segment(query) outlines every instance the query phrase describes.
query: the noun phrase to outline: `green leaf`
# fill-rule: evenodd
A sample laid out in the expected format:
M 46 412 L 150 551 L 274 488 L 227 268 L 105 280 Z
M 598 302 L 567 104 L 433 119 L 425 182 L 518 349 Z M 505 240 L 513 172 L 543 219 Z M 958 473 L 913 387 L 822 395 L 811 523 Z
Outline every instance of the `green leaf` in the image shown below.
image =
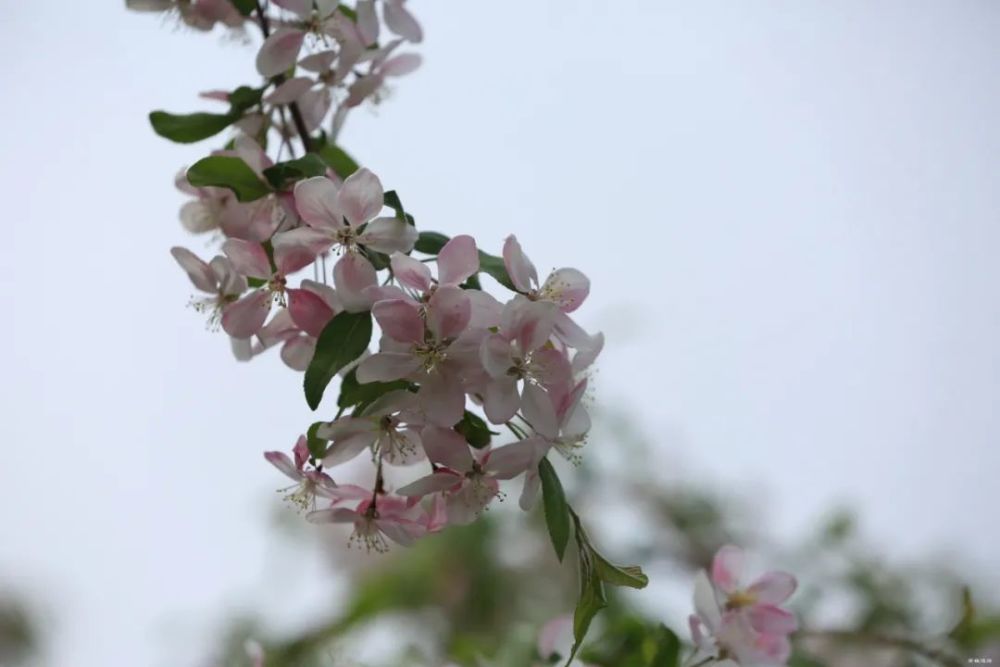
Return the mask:
M 385 205 L 394 209 L 397 218 L 405 221 L 406 217 L 405 210 L 399 197 L 395 190 L 391 190 L 384 193 L 383 201 Z
M 639 589 L 645 588 L 648 584 L 648 578 L 639 566 L 618 566 L 609 562 L 598 552 L 591 547 L 595 569 L 599 577 L 607 583 L 619 586 L 624 586 Z
M 497 434 L 491 431 L 485 421 L 477 415 L 469 411 L 465 411 L 462 420 L 455 425 L 454 429 L 465 437 L 466 441 L 473 447 L 477 448 L 482 448 L 490 444 L 492 434 Z
M 339 370 L 359 357 L 367 349 L 372 333 L 372 318 L 370 312 L 350 313 L 345 311 L 338 314 L 325 326 L 317 341 L 313 358 L 305 373 L 304 388 L 307 403 L 313 411 L 318 407 L 326 387 Z
M 356 370 L 352 369 L 344 378 L 340 387 L 340 394 L 338 398 L 338 407 L 343 408 L 357 406 L 358 413 L 381 396 L 391 391 L 402 390 L 407 390 L 411 388 L 411 384 L 405 380 L 398 380 L 390 382 L 373 382 L 361 384 L 357 381 Z
M 359 169 L 357 162 L 345 151 L 334 144 L 327 144 L 318 149 L 318 154 L 335 173 L 341 178 L 345 179 Z
M 554 549 L 560 562 L 563 560 L 570 533 L 570 515 L 563 488 L 556 472 L 546 457 L 539 462 L 538 470 L 542 486 L 544 512 L 547 526 Z
M 193 143 L 216 135 L 238 119 L 238 115 L 230 114 L 196 113 L 179 115 L 161 111 L 154 111 L 149 114 L 150 122 L 154 130 L 158 135 L 178 143 Z
M 441 233 L 429 231 L 420 233 L 414 247 L 419 252 L 430 255 L 437 255 L 443 247 L 451 238 Z
M 502 258 L 479 251 L 480 267 L 480 271 L 490 275 L 502 285 L 515 292 L 516 290 L 508 274 Z
M 307 431 L 307 444 L 310 454 L 317 459 L 321 459 L 325 456 L 327 448 L 327 441 L 317 437 L 316 433 L 319 427 L 327 423 L 320 421 L 312 424 Z
M 657 631 L 656 636 L 657 647 L 653 660 L 648 667 L 678 667 L 680 660 L 680 655 L 681 647 L 680 642 L 676 634 L 664 625 L 660 625 Z
M 225 187 L 233 191 L 240 202 L 250 202 L 265 196 L 271 192 L 270 188 L 258 178 L 257 174 L 241 158 L 225 156 L 211 156 L 200 160 L 190 167 L 187 172 L 187 178 L 190 184 L 197 187 L 212 186 Z
M 229 102 L 231 106 L 230 116 L 238 117 L 247 109 L 260 103 L 264 89 L 247 86 L 240 86 L 229 94 Z
M 268 168 L 263 170 L 263 174 L 275 189 L 284 190 L 290 185 L 300 180 L 311 177 L 324 175 L 328 166 L 318 155 L 310 153 L 300 158 L 278 163 Z
M 240 13 L 242 16 L 249 16 L 256 8 L 255 0 L 231 0 L 232 3 Z
M 573 625 L 574 637 L 574 644 L 566 663 L 566 667 L 571 664 L 588 632 L 591 622 L 598 612 L 607 606 L 607 600 L 602 582 L 586 563 L 585 553 L 586 549 L 581 544 L 580 551 L 581 594 L 574 612 L 574 621 Z

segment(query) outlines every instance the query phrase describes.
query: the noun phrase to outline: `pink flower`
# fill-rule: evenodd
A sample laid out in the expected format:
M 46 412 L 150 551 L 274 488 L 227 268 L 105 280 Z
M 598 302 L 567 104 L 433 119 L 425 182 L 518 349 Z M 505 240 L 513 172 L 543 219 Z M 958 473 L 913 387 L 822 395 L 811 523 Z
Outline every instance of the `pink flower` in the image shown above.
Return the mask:
M 415 394 L 405 390 L 397 390 L 385 394 L 371 404 L 357 417 L 343 417 L 319 428 L 316 433 L 317 437 L 332 441 L 331 446 L 323 460 L 324 466 L 331 467 L 352 459 L 364 450 L 370 448 L 374 457 L 379 457 L 391 464 L 408 464 L 419 460 L 423 453 L 418 424 L 414 426 L 412 408 L 416 399 Z
M 549 304 L 534 302 L 518 295 L 503 308 L 498 332 L 487 336 L 482 340 L 480 351 L 481 362 L 490 378 L 483 389 L 484 409 L 488 418 L 494 423 L 507 422 L 521 407 L 521 386 L 537 383 L 545 385 L 568 382 L 571 374 L 570 362 L 561 351 L 547 344 L 553 331 L 556 309 Z
M 420 505 L 403 498 L 370 491 L 354 486 L 340 486 L 338 490 L 339 496 L 334 504 L 356 500 L 360 501 L 354 509 L 339 507 L 313 511 L 306 518 L 313 523 L 353 523 L 354 529 L 348 545 L 361 545 L 368 551 L 383 553 L 389 548 L 386 538 L 403 546 L 409 546 L 427 533 L 428 519 Z
M 340 46 L 340 58 L 350 67 L 360 56 L 364 49 L 363 39 L 353 21 L 338 11 L 338 3 L 334 0 L 317 0 L 315 10 L 313 0 L 272 0 L 275 4 L 292 13 L 297 19 L 274 31 L 261 46 L 256 59 L 256 66 L 259 74 L 270 78 L 286 72 L 295 64 L 307 35 L 311 33 L 321 38 L 325 35 L 335 38 Z
M 405 0 L 385 0 L 383 4 L 383 16 L 387 27 L 395 34 L 413 43 L 420 43 L 423 38 L 422 28 L 410 12 L 405 7 Z
M 366 99 L 371 98 L 376 104 L 381 96 L 379 92 L 385 83 L 386 78 L 392 78 L 404 76 L 418 69 L 422 62 L 421 55 L 410 53 L 399 54 L 390 57 L 391 52 L 399 43 L 398 41 L 389 44 L 381 49 L 372 59 L 368 74 L 360 77 L 351 84 L 348 97 L 345 103 L 346 107 L 356 107 Z
M 696 613 L 689 618 L 694 643 L 701 649 L 722 659 L 730 659 L 741 665 L 784 665 L 790 654 L 788 636 L 798 628 L 795 615 L 779 606 L 792 595 L 797 585 L 794 576 L 783 572 L 767 572 L 746 587 L 741 584 L 741 574 L 744 556 L 742 549 L 734 546 L 724 546 L 715 555 L 712 566 L 711 579 L 703 572 L 697 577 L 694 600 Z
M 265 452 L 264 457 L 280 471 L 297 483 L 291 487 L 279 490 L 286 492 L 284 498 L 302 511 L 309 509 L 314 509 L 316 496 L 320 496 L 330 499 L 336 499 L 335 491 L 337 487 L 331 478 L 319 469 L 306 469 L 305 466 L 309 459 L 309 454 L 306 436 L 300 436 L 293 448 L 294 462 L 283 452 L 275 451 Z
M 186 271 L 194 287 L 210 296 L 198 299 L 192 298 L 190 304 L 196 311 L 209 314 L 208 327 L 216 330 L 222 318 L 222 312 L 225 307 L 235 301 L 239 295 L 247 289 L 247 282 L 233 267 L 229 260 L 220 256 L 214 258 L 207 264 L 185 248 L 173 247 L 170 252 L 181 267 Z
M 286 289 L 288 308 L 279 310 L 256 334 L 260 344 L 253 346 L 252 355 L 259 355 L 274 345 L 282 344 L 280 355 L 282 360 L 289 368 L 299 371 L 305 371 L 312 359 L 317 338 L 329 321 L 338 312 L 342 310 L 336 291 L 327 285 L 310 280 L 302 280 L 300 289 Z
M 224 308 L 222 318 L 222 328 L 234 338 L 250 338 L 262 328 L 273 302 L 285 305 L 287 276 L 311 263 L 316 258 L 298 248 L 273 247 L 274 269 L 265 250 L 260 244 L 240 239 L 230 238 L 223 245 L 223 250 L 237 271 L 246 277 L 266 281 L 265 285 Z
M 460 525 L 471 523 L 499 493 L 499 480 L 511 479 L 527 470 L 535 459 L 535 448 L 533 442 L 521 441 L 495 449 L 487 448 L 471 452 L 463 436 L 453 430 L 431 425 L 422 430 L 422 439 L 428 458 L 439 467 L 432 473 L 398 490 L 399 495 L 417 497 L 443 492 L 446 499 L 448 523 Z

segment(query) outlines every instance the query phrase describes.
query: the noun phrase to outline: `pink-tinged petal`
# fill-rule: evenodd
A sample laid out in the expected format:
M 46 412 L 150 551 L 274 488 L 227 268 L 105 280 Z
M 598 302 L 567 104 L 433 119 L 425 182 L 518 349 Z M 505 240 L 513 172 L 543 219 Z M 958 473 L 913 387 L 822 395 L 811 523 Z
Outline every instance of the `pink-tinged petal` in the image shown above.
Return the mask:
M 183 204 L 179 213 L 179 217 L 184 228 L 191 233 L 198 234 L 210 231 L 219 226 L 219 222 L 216 217 L 212 208 L 202 201 L 198 200 L 193 200 Z
M 479 290 L 465 290 L 471 306 L 471 315 L 468 329 L 475 330 L 484 330 L 494 327 L 498 327 L 502 311 L 502 305 L 489 293 Z
M 262 328 L 270 310 L 271 296 L 266 290 L 257 290 L 224 307 L 222 318 L 222 327 L 231 337 L 244 339 L 252 337 Z
M 446 502 L 449 523 L 457 525 L 468 525 L 475 521 L 483 510 L 489 505 L 499 492 L 499 485 L 492 477 L 481 478 L 481 483 L 476 485 L 465 483 L 459 490 L 448 495 Z
M 241 339 L 230 337 L 231 350 L 235 359 L 241 362 L 250 361 L 254 355 L 252 339 L 247 338 Z
M 419 401 L 430 423 L 445 427 L 453 426 L 462 419 L 465 405 L 465 396 L 464 391 L 457 378 L 444 377 L 440 371 L 424 375 L 418 395 Z
M 306 515 L 306 519 L 312 523 L 354 523 L 360 516 L 356 511 L 345 508 L 334 508 L 312 511 Z
M 312 0 L 272 0 L 275 5 L 292 12 L 299 18 L 305 20 L 309 18 L 311 13 L 313 4 Z
M 752 594 L 759 603 L 775 605 L 781 604 L 793 594 L 797 587 L 797 581 L 793 575 L 783 572 L 767 572 L 749 586 L 748 593 Z
M 447 526 L 447 513 L 445 500 L 442 494 L 438 494 L 433 497 L 430 511 L 428 515 L 427 528 L 427 533 L 435 533 L 440 531 Z
M 521 408 L 525 418 L 539 435 L 550 440 L 555 439 L 558 434 L 559 426 L 556 411 L 550 396 L 544 389 L 532 384 L 526 384 L 523 393 Z
M 324 176 L 316 176 L 298 182 L 294 189 L 294 195 L 296 210 L 307 224 L 314 227 L 332 230 L 340 229 L 344 226 L 343 215 L 338 200 L 338 187 L 329 179 Z
M 542 297 L 556 302 L 564 313 L 572 312 L 580 306 L 589 294 L 590 286 L 589 279 L 581 272 L 572 268 L 563 268 L 553 272 L 546 280 L 540 291 Z
M 280 272 L 287 275 L 307 266 L 313 262 L 317 256 L 328 251 L 334 243 L 334 239 L 331 234 L 323 230 L 306 227 L 300 227 L 286 232 L 277 233 L 272 239 L 275 261 Z
M 380 217 L 369 222 L 365 228 L 364 233 L 359 236 L 358 242 L 376 251 L 388 254 L 396 252 L 404 253 L 411 251 L 418 237 L 416 227 L 394 217 Z
M 483 339 L 480 346 L 480 360 L 487 373 L 494 379 L 511 379 L 508 372 L 514 365 L 510 342 L 498 334 L 491 334 Z
M 319 128 L 332 105 L 333 100 L 329 88 L 324 87 L 306 90 L 299 99 L 298 103 L 306 129 L 311 133 Z
M 396 286 L 388 285 L 377 285 L 365 288 L 364 295 L 368 301 L 374 304 L 380 301 L 403 300 L 412 300 L 403 290 Z
M 315 352 L 315 339 L 304 335 L 298 335 L 287 340 L 282 347 L 280 352 L 280 356 L 283 362 L 290 368 L 295 371 L 304 372 L 308 367 L 311 362 Z
M 780 634 L 762 634 L 757 637 L 755 644 L 756 652 L 765 660 L 770 664 L 783 665 L 789 660 L 791 653 L 791 645 L 786 635 Z M 730 667 L 738 667 L 737 663 L 730 661 L 725 661 L 731 663 Z
M 210 265 L 200 259 L 187 249 L 180 247 L 173 247 L 170 251 L 173 257 L 187 274 L 194 286 L 201 291 L 211 294 L 216 293 L 217 283 L 217 278 Z
M 308 440 L 306 436 L 300 435 L 292 449 L 294 456 L 295 464 L 297 469 L 301 470 L 310 457 L 310 453 L 308 447 Z
M 318 295 L 313 292 L 303 289 L 287 289 L 286 293 L 288 297 L 288 311 L 294 323 L 301 329 L 313 337 L 318 337 L 326 325 L 334 317 L 334 312 L 326 302 Z
M 370 309 L 371 301 L 365 292 L 366 288 L 377 285 L 377 273 L 368 260 L 356 253 L 346 253 L 336 264 L 334 270 L 334 284 L 345 310 L 349 312 L 362 312 Z
M 257 332 L 257 336 L 264 349 L 268 349 L 274 345 L 284 342 L 296 336 L 300 335 L 300 331 L 295 325 L 286 309 L 280 309 L 270 321 L 261 329 Z
M 374 443 L 377 435 L 375 431 L 369 430 L 351 434 L 344 438 L 338 439 L 331 445 L 323 459 L 323 466 L 329 468 L 344 463 L 352 459 Z
M 603 333 L 597 333 L 592 337 L 590 342 L 585 346 L 579 348 L 573 358 L 571 365 L 573 373 L 579 373 L 590 367 L 594 362 L 602 350 L 605 342 Z
M 471 317 L 471 305 L 465 291 L 460 288 L 447 284 L 439 287 L 430 298 L 427 308 L 427 326 L 437 340 L 453 339 L 459 336 L 466 328 Z
M 492 381 L 487 384 L 484 391 L 484 411 L 488 419 L 495 424 L 502 424 L 511 419 L 521 407 L 521 398 L 518 392 L 516 379 L 509 377 L 504 377 Z
M 240 239 L 229 238 L 223 243 L 222 250 L 229 259 L 236 270 L 244 276 L 268 280 L 272 274 L 269 260 L 266 253 L 260 244 Z
M 409 353 L 397 352 L 381 352 L 364 359 L 359 365 L 357 371 L 357 378 L 359 383 L 380 382 L 390 381 L 407 377 L 420 368 L 421 364 L 420 359 Z
M 334 49 L 315 53 L 305 57 L 299 61 L 299 66 L 304 70 L 316 73 L 322 72 L 328 70 L 337 59 L 337 53 Z
M 377 42 L 379 31 L 379 22 L 375 11 L 374 0 L 358 0 L 356 7 L 357 25 L 359 34 L 361 35 L 363 41 L 366 46 L 374 44 Z
M 350 85 L 347 99 L 344 105 L 349 108 L 353 108 L 358 106 L 364 102 L 364 100 L 371 96 L 383 85 L 384 79 L 379 73 L 364 76 L 357 79 Z
M 538 637 L 537 646 L 538 653 L 544 662 L 551 662 L 550 658 L 556 654 L 564 656 L 572 643 L 573 621 L 573 616 L 568 614 L 555 617 L 543 625 Z
M 693 601 L 695 610 L 707 627 L 710 633 L 714 633 L 721 623 L 721 611 L 715 596 L 715 592 L 707 574 L 703 570 L 696 576 Z
M 424 323 L 421 317 L 419 307 L 411 301 L 401 300 L 378 301 L 372 308 L 372 312 L 383 331 L 386 335 L 400 342 L 407 343 L 421 343 L 424 339 Z
M 525 474 L 524 482 L 519 499 L 519 507 L 526 512 L 531 511 L 537 503 L 537 499 L 541 488 L 540 481 L 540 477 L 537 471 L 529 469 Z
M 264 102 L 271 104 L 288 104 L 295 101 L 300 97 L 314 85 L 314 80 L 307 77 L 296 77 L 286 81 L 278 86 L 269 94 L 263 98 Z
M 696 648 L 702 649 L 707 647 L 706 640 L 707 638 L 705 633 L 702 628 L 703 623 L 697 615 L 691 614 L 688 619 L 690 632 L 692 638 L 692 642 Z
M 426 534 L 426 529 L 422 524 L 415 522 L 402 519 L 381 519 L 376 521 L 377 527 L 390 539 L 401 546 L 407 547 L 412 545 L 419 538 Z
M 218 283 L 220 292 L 228 296 L 232 296 L 239 295 L 247 289 L 247 283 L 244 277 L 237 272 L 227 258 L 220 256 L 216 256 L 209 263 Z
M 489 452 L 485 466 L 485 470 L 497 479 L 504 480 L 511 479 L 528 470 L 535 461 L 536 447 L 536 440 L 522 440 L 509 445 L 500 447 Z
M 386 76 L 398 77 L 407 75 L 418 69 L 422 63 L 422 58 L 419 54 L 409 53 L 397 55 L 385 61 L 381 68 L 381 72 Z
M 798 627 L 796 617 L 791 613 L 774 605 L 764 604 L 755 604 L 749 610 L 749 618 L 751 626 L 760 633 L 780 635 L 786 635 L 796 631 Z
M 383 4 L 383 13 L 386 26 L 395 34 L 413 43 L 420 43 L 423 38 L 422 28 L 414 17 L 403 5 L 402 0 L 391 0 Z
M 446 466 L 460 473 L 465 472 L 472 469 L 474 462 L 467 443 L 463 436 L 452 429 L 429 425 L 422 430 L 422 439 L 427 456 L 432 462 Z
M 261 177 L 263 170 L 273 165 L 273 163 L 262 148 L 259 143 L 250 136 L 245 134 L 241 134 L 234 140 L 234 153 L 249 166 Z
M 439 252 L 437 261 L 439 282 L 443 285 L 458 285 L 480 270 L 478 251 L 474 238 L 468 235 L 460 235 L 449 240 Z
M 301 282 L 301 288 L 309 291 L 321 297 L 333 312 L 336 313 L 342 310 L 342 306 L 334 288 L 332 286 L 309 279 L 303 279 Z
M 512 282 L 519 292 L 530 292 L 533 285 L 538 285 L 537 271 L 530 259 L 525 255 L 519 243 L 514 235 L 509 235 L 506 240 L 503 249 L 503 255 L 505 267 Z
M 518 295 L 505 305 L 501 316 L 500 331 L 504 336 L 517 342 L 518 346 L 523 353 L 535 351 L 548 341 L 553 331 L 555 314 L 558 310 L 551 304 L 543 302 L 532 301 L 525 297 Z
M 421 478 L 409 484 L 404 486 L 396 491 L 398 495 L 410 497 L 421 497 L 435 493 L 451 489 L 462 483 L 462 478 L 455 474 L 443 471 L 439 471 Z
M 744 553 L 741 548 L 731 545 L 725 545 L 718 550 L 714 557 L 712 565 L 712 581 L 718 589 L 726 593 L 731 593 L 738 588 L 743 567 Z
M 281 472 L 291 479 L 297 481 L 302 480 L 302 474 L 289 457 L 282 452 L 276 451 L 269 451 L 264 453 L 264 458 Z
M 291 68 L 297 59 L 304 40 L 305 34 L 302 30 L 290 28 L 279 28 L 266 39 L 257 55 L 256 62 L 256 68 L 261 75 L 270 78 L 283 73 Z
M 351 225 L 360 225 L 374 218 L 381 210 L 383 206 L 383 188 L 379 178 L 366 168 L 361 168 L 346 179 L 340 191 L 338 201 L 345 216 Z
M 432 284 L 431 273 L 426 264 L 401 253 L 394 253 L 390 259 L 390 263 L 394 277 L 406 287 L 421 292 L 426 292 L 430 290 Z

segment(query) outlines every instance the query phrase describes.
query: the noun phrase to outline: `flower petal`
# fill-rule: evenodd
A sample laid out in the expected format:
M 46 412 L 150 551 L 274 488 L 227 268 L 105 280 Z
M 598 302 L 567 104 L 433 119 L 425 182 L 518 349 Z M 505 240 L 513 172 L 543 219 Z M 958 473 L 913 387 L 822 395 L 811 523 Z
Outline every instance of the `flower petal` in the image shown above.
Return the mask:
M 302 477 L 302 473 L 296 467 L 290 458 L 282 452 L 278 451 L 269 451 L 264 453 L 265 459 L 292 480 L 299 481 Z
M 377 285 L 377 275 L 374 268 L 366 258 L 354 253 L 346 253 L 337 263 L 334 268 L 334 284 L 345 310 L 349 312 L 361 312 L 371 309 L 371 299 L 365 292 L 366 288 Z
M 217 277 L 210 265 L 199 258 L 190 251 L 182 247 L 173 247 L 170 251 L 173 257 L 187 274 L 189 278 L 196 288 L 206 293 L 213 294 L 217 292 Z
M 477 247 L 474 238 L 468 235 L 460 235 L 454 237 L 446 243 L 439 252 L 437 261 L 439 282 L 443 285 L 457 285 L 464 281 L 477 272 L 480 266 Z
M 295 185 L 294 192 L 295 207 L 301 217 L 308 225 L 319 228 L 335 230 L 344 227 L 343 216 L 338 199 L 338 188 L 334 182 L 324 176 L 317 176 L 300 181 Z
M 262 328 L 270 310 L 271 296 L 266 290 L 258 289 L 235 302 L 227 305 L 223 310 L 222 321 L 222 327 L 231 337 L 244 339 L 252 337 Z
M 471 316 L 471 304 L 463 289 L 447 284 L 439 287 L 430 298 L 427 307 L 427 326 L 438 341 L 456 338 L 462 333 L 469 323 Z
M 509 377 L 503 377 L 495 380 L 487 384 L 484 391 L 484 411 L 488 419 L 495 424 L 502 424 L 511 419 L 521 407 L 521 398 L 518 392 L 516 379 Z
M 581 272 L 572 268 L 562 268 L 551 273 L 542 286 L 540 291 L 543 297 L 556 302 L 562 311 L 567 313 L 572 312 L 580 306 L 589 294 L 590 286 L 589 279 Z
M 412 497 L 422 497 L 434 493 L 450 489 L 461 483 L 462 478 L 455 474 L 443 471 L 439 471 L 421 478 L 409 484 L 404 486 L 396 491 L 397 495 Z
M 751 626 L 760 633 L 778 635 L 786 635 L 796 631 L 798 626 L 797 621 L 794 614 L 774 605 L 766 604 L 755 604 L 749 610 L 749 618 Z
M 288 70 L 294 65 L 303 44 L 305 33 L 301 30 L 290 28 L 279 28 L 266 39 L 257 55 L 256 62 L 256 67 L 259 73 L 268 78 L 276 76 Z
M 430 425 L 423 429 L 421 435 L 425 451 L 432 462 L 446 466 L 457 472 L 462 473 L 472 469 L 474 461 L 465 438 L 453 429 Z
M 714 557 L 712 565 L 712 581 L 722 592 L 731 593 L 738 588 L 744 561 L 744 551 L 738 547 L 731 545 L 725 545 L 718 550 Z
M 304 335 L 298 335 L 287 340 L 282 347 L 280 352 L 280 356 L 283 362 L 290 368 L 297 371 L 304 372 L 308 367 L 315 353 L 315 339 Z
M 423 37 L 422 28 L 413 16 L 403 5 L 403 0 L 389 0 L 383 4 L 384 19 L 387 27 L 395 34 L 413 43 L 420 43 Z
M 521 409 L 526 419 L 532 426 L 536 433 L 550 440 L 555 439 L 558 434 L 559 428 L 556 411 L 549 393 L 540 387 L 529 383 L 524 388 Z
M 262 279 L 269 279 L 272 274 L 269 260 L 261 244 L 240 239 L 230 238 L 223 243 L 222 250 L 229 259 L 236 270 L 242 275 Z
M 357 369 L 357 380 L 363 384 L 371 382 L 384 382 L 404 378 L 415 372 L 421 365 L 420 359 L 407 352 L 380 352 L 362 360 Z
M 405 343 L 421 343 L 424 339 L 424 322 L 421 317 L 419 307 L 410 300 L 397 299 L 377 302 L 372 309 L 373 314 L 385 334 L 395 340 Z
M 509 235 L 505 241 L 503 249 L 503 256 L 505 267 L 515 287 L 521 292 L 530 292 L 533 285 L 538 285 L 538 278 L 536 269 L 531 261 L 524 253 L 519 243 L 514 235 Z
M 275 88 L 273 91 L 263 98 L 263 101 L 270 104 L 288 104 L 295 101 L 314 85 L 314 81 L 307 77 L 295 77 L 284 82 Z
M 397 280 L 405 286 L 421 292 L 428 292 L 432 286 L 430 270 L 425 263 L 398 252 L 391 255 L 390 262 L 393 274 Z
M 288 311 L 294 323 L 301 329 L 310 335 L 318 338 L 324 327 L 334 317 L 334 312 L 326 302 L 317 294 L 311 291 L 303 289 L 287 289 L 286 293 L 288 297 Z
M 748 588 L 748 592 L 752 594 L 759 603 L 778 605 L 782 603 L 792 595 L 797 587 L 797 581 L 793 575 L 783 572 L 768 572 L 761 576 Z
M 341 188 L 338 198 L 339 205 L 350 224 L 355 225 L 360 225 L 374 218 L 381 210 L 383 206 L 383 187 L 377 176 L 365 168 L 361 168 L 348 177 Z
M 394 217 L 378 217 L 367 224 L 364 231 L 358 238 L 358 242 L 376 251 L 388 254 L 399 252 L 405 253 L 412 250 L 418 236 L 416 227 Z

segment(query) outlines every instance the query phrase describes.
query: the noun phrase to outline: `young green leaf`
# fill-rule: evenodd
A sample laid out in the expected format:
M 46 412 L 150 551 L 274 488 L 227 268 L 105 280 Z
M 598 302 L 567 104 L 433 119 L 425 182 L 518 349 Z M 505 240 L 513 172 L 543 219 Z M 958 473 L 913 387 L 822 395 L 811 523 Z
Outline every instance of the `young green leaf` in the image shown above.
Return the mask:
M 270 188 L 258 178 L 257 174 L 241 158 L 225 156 L 210 156 L 200 160 L 190 167 L 187 172 L 187 178 L 190 184 L 196 187 L 214 186 L 227 188 L 233 191 L 239 201 L 245 202 L 253 201 L 265 196 L 271 192 Z
M 345 179 L 359 169 L 357 162 L 345 151 L 334 144 L 327 144 L 318 149 L 318 154 L 335 173 L 341 178 Z
M 307 446 L 311 455 L 317 459 L 321 459 L 325 456 L 327 448 L 327 441 L 317 437 L 316 434 L 318 428 L 326 423 L 320 421 L 312 424 L 307 431 Z
M 149 114 L 150 123 L 157 134 L 172 141 L 180 143 L 193 143 L 208 138 L 217 134 L 233 123 L 240 116 L 231 114 L 196 113 L 179 115 L 161 111 L 154 111 Z
M 338 400 L 338 407 L 345 408 L 357 406 L 356 413 L 364 409 L 368 405 L 383 395 L 391 391 L 402 390 L 407 390 L 411 388 L 411 384 L 405 380 L 399 380 L 388 382 L 375 382 L 360 384 L 356 377 L 356 370 L 352 369 L 342 380 Z
M 283 190 L 295 182 L 314 176 L 321 176 L 326 173 L 327 165 L 318 155 L 311 153 L 300 158 L 278 163 L 268 168 L 263 170 L 263 174 L 275 189 Z
M 539 464 L 538 470 L 542 486 L 544 512 L 547 526 L 554 549 L 559 560 L 563 560 L 570 533 L 570 515 L 563 488 L 557 474 L 548 459 L 544 457 Z
M 639 566 L 618 566 L 609 562 L 598 552 L 591 547 L 594 558 L 594 564 L 595 570 L 600 578 L 607 583 L 619 586 L 624 586 L 639 589 L 645 588 L 648 584 L 648 578 Z
M 437 232 L 420 232 L 414 248 L 419 252 L 430 255 L 437 255 L 443 247 L 450 239 L 448 236 Z
M 593 619 L 599 611 L 607 606 L 607 600 L 601 579 L 597 575 L 589 563 L 589 554 L 585 543 L 581 542 L 578 533 L 579 559 L 579 566 L 581 589 L 574 615 L 573 629 L 574 643 L 565 666 L 569 667 L 580 648 L 586 636 Z
M 248 16 L 255 10 L 256 4 L 254 0 L 231 0 L 232 3 L 242 16 Z
M 656 652 L 652 661 L 649 667 L 678 667 L 680 660 L 680 653 L 681 647 L 680 642 L 675 633 L 664 625 L 660 625 L 656 633 Z
M 490 444 L 491 435 L 496 433 L 491 431 L 485 421 L 477 415 L 469 411 L 465 411 L 462 420 L 455 425 L 454 429 L 464 436 L 469 445 L 475 448 L 480 449 Z
M 479 251 L 480 267 L 480 271 L 488 274 L 494 278 L 497 282 L 511 290 L 516 290 L 507 272 L 504 262 L 502 258 Z
M 362 355 L 367 348 L 372 334 L 372 318 L 370 312 L 354 313 L 340 312 L 325 327 L 318 338 L 313 358 L 305 373 L 304 389 L 307 402 L 311 409 L 317 409 L 327 386 L 332 379 L 342 368 Z
M 229 94 L 229 102 L 231 106 L 230 115 L 238 117 L 247 109 L 260 103 L 262 96 L 263 88 L 255 88 L 247 86 L 240 86 Z

